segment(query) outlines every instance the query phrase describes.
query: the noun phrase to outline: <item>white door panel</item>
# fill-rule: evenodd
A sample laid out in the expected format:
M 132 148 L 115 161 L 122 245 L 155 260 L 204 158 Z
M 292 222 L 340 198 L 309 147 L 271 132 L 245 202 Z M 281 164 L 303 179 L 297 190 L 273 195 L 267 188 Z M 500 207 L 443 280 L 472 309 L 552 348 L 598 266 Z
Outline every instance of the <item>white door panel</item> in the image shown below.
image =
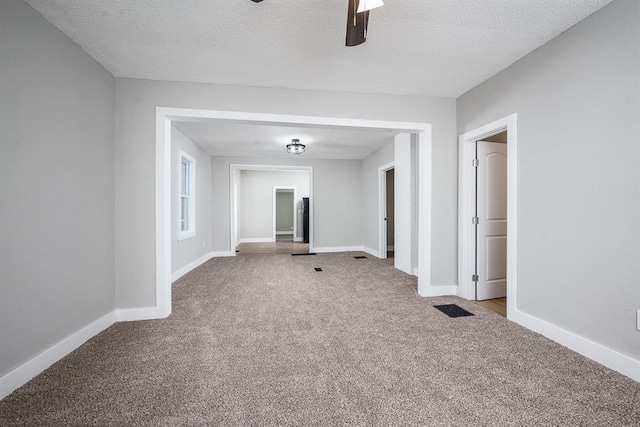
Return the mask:
M 497 298 L 506 296 L 506 267 L 507 203 L 507 144 L 477 141 L 477 157 L 478 161 L 477 176 L 477 215 L 478 219 L 477 232 L 477 272 L 478 276 L 477 289 L 477 300 Z

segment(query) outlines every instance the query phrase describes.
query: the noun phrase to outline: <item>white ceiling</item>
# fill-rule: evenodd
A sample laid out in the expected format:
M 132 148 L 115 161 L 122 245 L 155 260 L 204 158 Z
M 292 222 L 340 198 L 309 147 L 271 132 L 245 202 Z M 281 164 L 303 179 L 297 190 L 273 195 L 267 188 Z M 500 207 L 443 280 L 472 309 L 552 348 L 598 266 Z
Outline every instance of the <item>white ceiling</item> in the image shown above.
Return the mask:
M 268 0 L 258 3 L 248 0 L 115 0 L 87 1 L 51 0 L 26 0 L 36 9 L 117 77 L 261 86 L 456 97 L 498 72 L 611 1 L 610 0 L 386 0 L 386 5 L 371 12 L 368 40 L 363 45 L 348 48 L 344 46 L 348 0 Z
M 25 0 L 117 77 L 308 89 L 456 97 L 490 77 L 611 1 L 599 0 L 385 0 L 385 6 L 371 12 L 368 39 L 362 46 L 344 47 L 348 0 L 265 0 L 257 4 L 250 0 L 106 0 L 97 1 Z M 284 147 L 292 138 L 299 138 L 309 149 L 302 156 L 309 158 L 361 159 L 379 148 L 394 136 L 390 131 L 318 129 L 247 125 L 211 121 L 174 123 L 176 127 L 212 155 L 271 157 L 287 157 Z
M 239 124 L 224 121 L 184 122 L 174 122 L 174 126 L 211 155 L 218 156 L 260 157 L 267 158 L 289 158 L 294 156 L 286 152 L 286 144 L 290 143 L 292 138 L 298 138 L 307 148 L 307 152 L 294 157 L 321 159 L 362 159 L 392 140 L 396 132 L 370 129 L 338 129 Z

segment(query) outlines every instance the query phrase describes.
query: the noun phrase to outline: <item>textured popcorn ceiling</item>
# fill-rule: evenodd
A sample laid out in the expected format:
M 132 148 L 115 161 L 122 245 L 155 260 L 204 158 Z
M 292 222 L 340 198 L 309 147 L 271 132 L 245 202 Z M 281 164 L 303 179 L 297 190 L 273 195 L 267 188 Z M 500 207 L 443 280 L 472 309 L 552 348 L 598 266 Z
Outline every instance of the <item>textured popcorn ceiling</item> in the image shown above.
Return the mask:
M 260 3 L 244 0 L 105 0 L 98 1 L 26 0 L 37 10 L 115 75 L 120 77 L 259 86 L 456 97 L 488 78 L 611 1 L 609 0 L 386 0 L 386 5 L 371 12 L 368 40 L 364 45 L 348 48 L 344 46 L 347 0 L 265 0 Z

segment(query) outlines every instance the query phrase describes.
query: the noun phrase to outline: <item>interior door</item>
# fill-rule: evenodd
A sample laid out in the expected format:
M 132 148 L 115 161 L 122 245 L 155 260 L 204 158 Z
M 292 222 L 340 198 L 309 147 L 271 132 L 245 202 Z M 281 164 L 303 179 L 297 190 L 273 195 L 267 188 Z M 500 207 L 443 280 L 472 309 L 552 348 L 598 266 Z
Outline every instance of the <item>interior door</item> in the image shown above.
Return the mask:
M 506 297 L 507 233 L 507 145 L 502 143 L 477 141 L 476 206 L 477 227 L 476 240 L 476 272 L 477 276 L 476 293 L 478 300 Z

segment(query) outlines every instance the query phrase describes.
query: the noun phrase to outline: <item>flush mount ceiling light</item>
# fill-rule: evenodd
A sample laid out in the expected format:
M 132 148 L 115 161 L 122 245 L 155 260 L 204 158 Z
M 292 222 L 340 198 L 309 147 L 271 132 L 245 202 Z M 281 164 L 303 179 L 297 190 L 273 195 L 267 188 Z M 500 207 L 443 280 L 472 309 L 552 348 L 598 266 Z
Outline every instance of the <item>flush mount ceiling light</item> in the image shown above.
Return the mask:
M 287 152 L 291 154 L 295 154 L 297 155 L 303 153 L 305 150 L 305 145 L 300 143 L 298 139 L 292 139 L 292 143 L 286 145 Z

